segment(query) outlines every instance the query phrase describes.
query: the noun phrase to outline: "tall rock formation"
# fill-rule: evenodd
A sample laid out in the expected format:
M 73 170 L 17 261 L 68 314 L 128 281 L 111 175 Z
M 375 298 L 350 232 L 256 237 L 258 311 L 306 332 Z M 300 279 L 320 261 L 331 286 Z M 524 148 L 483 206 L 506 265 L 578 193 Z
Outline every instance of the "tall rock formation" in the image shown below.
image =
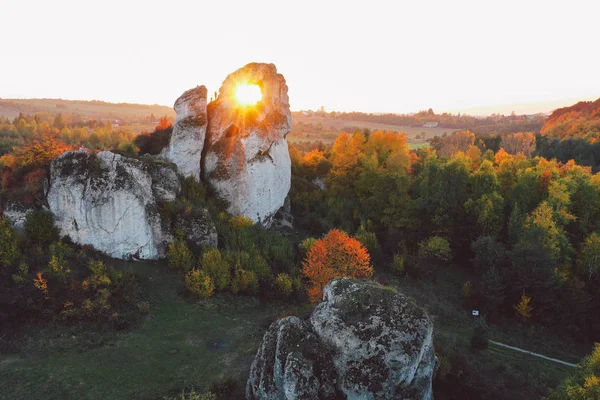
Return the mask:
M 228 202 L 228 211 L 235 215 L 245 215 L 266 226 L 270 226 L 273 216 L 283 205 L 291 185 L 291 164 L 286 137 L 291 129 L 292 121 L 285 79 L 272 64 L 251 63 L 229 75 L 222 84 L 217 99 L 208 105 L 208 124 L 202 168 L 203 179 L 218 195 Z M 259 86 L 263 97 L 256 105 L 246 106 L 239 103 L 235 95 L 239 84 L 254 84 Z
M 307 399 L 402 399 L 427 400 L 432 399 L 432 379 L 436 364 L 433 348 L 433 324 L 429 317 L 405 297 L 379 285 L 373 283 L 342 278 L 332 281 L 324 290 L 323 302 L 316 307 L 308 321 L 303 321 L 295 317 L 284 318 L 272 324 L 266 333 L 252 365 L 247 386 L 247 399 L 278 400 Z
M 185 92 L 175 101 L 174 108 L 177 114 L 173 129 L 169 147 L 165 155 L 167 159 L 177 165 L 179 173 L 186 177 L 192 176 L 200 182 L 201 170 L 201 157 L 204 145 L 207 125 L 207 90 L 205 86 L 198 86 Z
M 171 227 L 164 223 L 160 218 L 158 203 L 164 201 L 173 201 L 181 190 L 175 167 L 170 164 L 155 160 L 150 157 L 140 160 L 125 157 L 109 152 L 101 152 L 93 155 L 83 150 L 65 153 L 52 161 L 50 187 L 47 198 L 49 207 L 55 216 L 55 222 L 62 235 L 67 235 L 76 243 L 89 245 L 115 258 L 129 258 L 156 259 L 164 256 L 169 243 L 174 240 Z M 216 246 L 217 236 L 214 224 L 204 216 L 202 229 L 190 227 L 194 234 L 193 241 L 197 243 L 204 243 Z

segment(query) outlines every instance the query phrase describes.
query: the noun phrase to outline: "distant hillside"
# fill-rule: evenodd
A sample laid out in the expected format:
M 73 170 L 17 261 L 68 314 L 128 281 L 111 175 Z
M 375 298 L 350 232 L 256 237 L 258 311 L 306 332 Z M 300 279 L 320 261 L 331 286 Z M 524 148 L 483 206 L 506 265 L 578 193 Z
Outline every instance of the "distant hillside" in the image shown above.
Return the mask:
M 541 130 L 542 135 L 564 139 L 573 138 L 584 139 L 592 143 L 600 141 L 600 99 L 593 102 L 589 101 L 579 102 L 569 107 L 559 108 L 552 113 Z
M 20 113 L 31 114 L 46 112 L 53 114 L 61 113 L 78 114 L 85 118 L 101 120 L 106 119 L 121 119 L 125 121 L 136 121 L 154 114 L 157 118 L 164 116 L 175 117 L 175 112 L 171 107 L 158 105 L 152 105 L 121 103 L 112 103 L 101 101 L 61 100 L 63 99 L 0 99 L 0 116 L 4 116 L 12 119 Z

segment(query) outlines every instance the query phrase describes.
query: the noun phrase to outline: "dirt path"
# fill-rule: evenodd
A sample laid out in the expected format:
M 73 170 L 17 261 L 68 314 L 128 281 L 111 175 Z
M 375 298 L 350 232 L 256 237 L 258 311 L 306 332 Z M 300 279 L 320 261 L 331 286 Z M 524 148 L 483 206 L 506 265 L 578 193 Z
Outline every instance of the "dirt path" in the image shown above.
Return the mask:
M 576 364 L 571 363 L 557 359 L 549 357 L 536 353 L 519 348 L 491 340 L 488 340 L 492 343 L 496 345 L 517 351 L 535 356 L 541 358 L 551 361 L 555 362 L 572 367 L 578 368 L 579 366 Z

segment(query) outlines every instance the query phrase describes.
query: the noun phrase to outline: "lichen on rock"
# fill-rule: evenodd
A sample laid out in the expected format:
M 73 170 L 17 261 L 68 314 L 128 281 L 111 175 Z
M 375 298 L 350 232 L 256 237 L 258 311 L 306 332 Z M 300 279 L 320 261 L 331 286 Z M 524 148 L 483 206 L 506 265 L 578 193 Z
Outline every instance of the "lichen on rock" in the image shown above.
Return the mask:
M 265 336 L 252 365 L 247 386 L 247 399 L 318 399 L 325 398 L 360 399 L 432 399 L 432 379 L 436 363 L 433 347 L 433 326 L 429 317 L 405 297 L 374 283 L 343 278 L 332 281 L 324 290 L 323 302 L 318 305 L 307 322 L 294 317 L 284 318 L 272 324 Z
M 172 165 L 165 163 L 148 168 L 142 161 L 107 152 L 93 154 L 83 151 L 68 152 L 58 157 L 52 162 L 50 188 L 47 198 L 50 209 L 55 214 L 55 221 L 62 235 L 67 235 L 74 241 L 81 244 L 89 244 L 115 258 L 127 258 L 132 256 L 149 259 L 158 258 L 164 255 L 167 245 L 172 239 L 172 235 L 161 228 L 157 205 L 157 200 L 173 197 L 180 191 L 179 181 Z M 153 181 L 161 180 L 160 185 L 153 185 Z

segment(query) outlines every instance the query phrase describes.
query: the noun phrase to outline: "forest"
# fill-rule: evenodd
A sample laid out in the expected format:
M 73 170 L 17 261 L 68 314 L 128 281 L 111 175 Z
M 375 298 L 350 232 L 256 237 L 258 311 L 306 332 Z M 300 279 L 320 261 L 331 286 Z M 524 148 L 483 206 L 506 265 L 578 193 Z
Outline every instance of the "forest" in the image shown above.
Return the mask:
M 515 122 L 507 133 L 490 119 L 457 123 L 457 116 L 441 115 L 441 124 L 462 129 L 452 134 L 431 138 L 429 146 L 411 151 L 405 133 L 367 129 L 339 133 L 331 145 L 321 143 L 315 148 L 289 146 L 292 163 L 291 207 L 296 231 L 281 235 L 256 225 L 248 218 L 230 216 L 201 183 L 181 178 L 182 194 L 174 201 L 161 204 L 161 218 L 168 220 L 207 208 L 216 224 L 220 248 L 194 248 L 181 237 L 170 245 L 163 272 L 182 284 L 184 298 L 212 298 L 218 296 L 244 296 L 257 299 L 281 313 L 305 314 L 320 297 L 324 284 L 336 276 L 369 278 L 410 291 L 426 287 L 437 291 L 447 313 L 439 316 L 442 326 L 454 329 L 473 308 L 481 311 L 480 322 L 468 325 L 468 358 L 462 344 L 447 340 L 452 335 L 440 334 L 436 349 L 441 365 L 433 387 L 437 398 L 493 398 L 502 390 L 507 399 L 519 394 L 560 399 L 592 398 L 600 393 L 599 349 L 591 344 L 600 340 L 600 190 L 598 132 L 599 101 L 557 110 L 543 123 L 526 119 Z M 125 332 L 141 325 L 152 301 L 136 273 L 115 263 L 92 248 L 74 245 L 67 237 L 59 237 L 50 213 L 44 211 L 44 186 L 51 160 L 65 151 L 85 147 L 92 150 L 107 149 L 142 160 L 144 154 L 158 154 L 168 143 L 172 126 L 168 118 L 162 118 L 154 131 L 138 135 L 100 121 L 72 122 L 60 114 L 43 113 L 0 119 L 0 208 L 17 202 L 37 208 L 24 221 L 24 233 L 16 232 L 4 218 L 0 218 L 0 351 L 17 351 L 25 345 L 17 338 L 34 327 L 79 324 L 84 331 Z M 493 365 L 502 380 L 490 381 L 485 364 L 489 336 L 504 330 L 521 342 L 566 341 L 575 349 L 591 352 L 578 371 L 561 384 L 548 373 L 524 378 L 518 370 Z M 209 398 L 235 398 L 241 389 L 229 381 L 213 384 Z M 431 118 L 431 109 L 401 122 L 408 124 Z M 537 129 L 521 129 L 529 123 L 539 124 Z M 382 115 L 379 121 L 405 117 Z M 363 113 L 360 118 L 376 118 Z

